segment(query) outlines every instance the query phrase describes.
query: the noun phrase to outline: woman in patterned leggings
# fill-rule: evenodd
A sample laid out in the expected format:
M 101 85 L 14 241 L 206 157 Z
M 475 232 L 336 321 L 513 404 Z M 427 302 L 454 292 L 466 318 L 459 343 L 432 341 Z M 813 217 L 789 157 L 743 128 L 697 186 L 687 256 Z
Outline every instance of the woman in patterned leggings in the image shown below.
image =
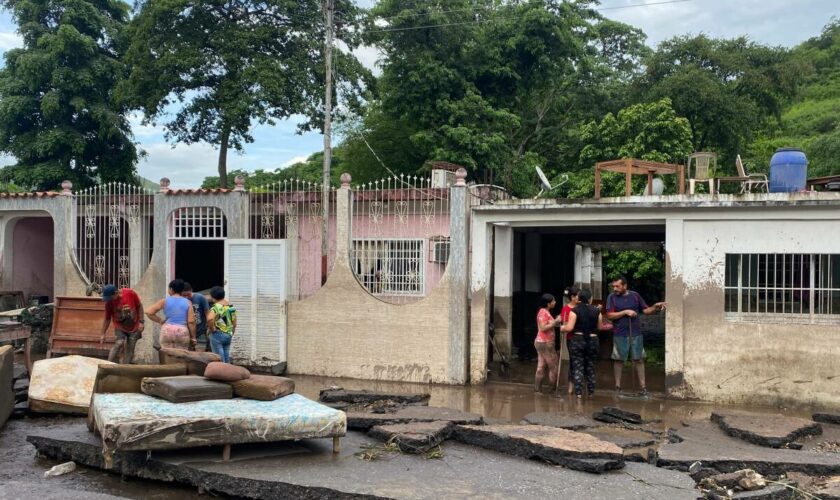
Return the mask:
M 574 386 L 574 391 L 577 398 L 581 398 L 584 378 L 586 382 L 588 395 L 594 395 L 596 378 L 595 365 L 598 358 L 599 350 L 598 329 L 602 329 L 604 325 L 603 317 L 598 308 L 590 304 L 591 296 L 591 291 L 585 289 L 579 291 L 576 295 L 571 297 L 571 304 L 572 308 L 567 321 L 561 329 L 565 332 L 569 332 L 573 334 L 569 344 L 570 365 Z

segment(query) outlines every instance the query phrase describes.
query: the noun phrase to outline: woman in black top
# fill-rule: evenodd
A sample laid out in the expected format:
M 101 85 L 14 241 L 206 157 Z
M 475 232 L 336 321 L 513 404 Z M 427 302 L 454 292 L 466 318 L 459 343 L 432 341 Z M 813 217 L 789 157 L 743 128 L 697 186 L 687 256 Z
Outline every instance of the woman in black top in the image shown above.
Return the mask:
M 599 353 L 599 343 L 597 331 L 604 327 L 603 317 L 597 307 L 591 305 L 591 291 L 585 289 L 578 292 L 577 299 L 578 304 L 573 308 L 566 323 L 562 326 L 562 331 L 573 333 L 569 344 L 570 368 L 574 385 L 574 390 L 577 398 L 582 398 L 582 387 L 585 378 L 588 393 L 590 397 L 594 394 L 596 378 L 595 366 Z

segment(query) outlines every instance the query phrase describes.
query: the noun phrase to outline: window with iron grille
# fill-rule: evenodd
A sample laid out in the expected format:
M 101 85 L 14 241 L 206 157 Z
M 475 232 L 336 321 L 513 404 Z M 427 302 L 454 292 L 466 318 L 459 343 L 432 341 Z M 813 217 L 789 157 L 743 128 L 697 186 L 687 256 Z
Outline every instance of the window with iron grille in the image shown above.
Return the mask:
M 353 267 L 359 280 L 367 290 L 376 295 L 384 295 L 423 296 L 425 289 L 423 239 L 354 239 L 351 259 Z
M 727 254 L 725 264 L 725 311 L 730 319 L 776 319 L 793 322 L 840 323 L 840 254 Z

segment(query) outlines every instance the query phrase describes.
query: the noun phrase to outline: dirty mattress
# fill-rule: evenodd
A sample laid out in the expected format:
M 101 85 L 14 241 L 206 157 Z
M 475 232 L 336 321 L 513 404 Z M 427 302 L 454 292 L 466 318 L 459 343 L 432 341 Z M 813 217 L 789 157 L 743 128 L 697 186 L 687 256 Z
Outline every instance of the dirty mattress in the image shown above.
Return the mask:
M 344 436 L 347 428 L 345 413 L 328 407 L 297 394 L 292 394 L 273 401 L 260 401 L 245 399 L 212 400 L 184 403 L 173 403 L 143 394 L 130 393 L 108 394 L 103 393 L 94 395 L 93 406 L 96 426 L 103 440 L 104 453 L 107 457 L 117 450 L 153 450 L 174 449 L 203 446 Z

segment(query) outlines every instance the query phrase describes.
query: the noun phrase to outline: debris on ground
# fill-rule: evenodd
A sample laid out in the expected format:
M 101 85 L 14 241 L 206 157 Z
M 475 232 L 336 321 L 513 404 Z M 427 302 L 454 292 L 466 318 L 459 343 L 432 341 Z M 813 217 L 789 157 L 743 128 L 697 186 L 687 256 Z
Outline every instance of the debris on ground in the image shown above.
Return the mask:
M 723 431 L 732 436 L 760 446 L 775 448 L 781 448 L 792 444 L 802 437 L 818 435 L 822 433 L 822 428 L 820 424 L 810 420 L 776 414 L 772 415 L 730 411 L 724 412 L 716 411 L 711 414 L 711 421 L 717 423 Z
M 438 421 L 436 422 L 416 422 L 401 424 L 375 426 L 368 431 L 368 436 L 387 442 L 394 442 L 402 452 L 417 454 L 425 454 L 436 448 L 451 435 L 453 424 L 447 421 Z
M 448 408 L 424 406 L 403 406 L 391 412 L 379 413 L 352 411 L 346 411 L 347 425 L 348 429 L 366 431 L 377 425 L 384 425 L 403 424 L 411 422 L 427 422 L 444 421 L 456 424 L 472 424 L 479 425 L 483 423 L 483 419 L 481 415 L 461 411 Z
M 30 327 L 31 331 L 30 342 L 30 354 L 46 354 L 49 344 L 49 338 L 52 327 L 54 311 L 54 304 L 46 304 L 29 307 L 22 310 L 21 315 L 21 323 Z
M 72 461 L 60 464 L 53 467 L 44 473 L 44 477 L 46 478 L 64 475 L 76 470 L 76 466 L 75 462 Z
M 555 412 L 533 412 L 524 416 L 521 423 L 525 424 L 542 425 L 576 431 L 603 426 L 603 423 L 584 416 L 559 414 Z
M 423 405 L 428 403 L 431 396 L 429 393 L 411 394 L 406 394 L 384 393 L 365 390 L 346 390 L 342 388 L 328 388 L 320 390 L 319 397 L 319 402 L 324 403 L 336 403 L 367 404 L 382 401 L 390 401 L 397 404 L 404 405 L 420 404 Z
M 817 422 L 840 425 L 840 413 L 815 413 L 812 415 L 812 419 Z
M 575 470 L 593 473 L 599 473 L 624 468 L 625 462 L 622 449 L 616 445 L 599 439 L 588 434 L 551 427 L 535 425 L 494 425 L 490 426 L 460 425 L 453 430 L 453 438 L 464 443 L 512 455 L 541 460 L 552 464 L 559 465 Z

